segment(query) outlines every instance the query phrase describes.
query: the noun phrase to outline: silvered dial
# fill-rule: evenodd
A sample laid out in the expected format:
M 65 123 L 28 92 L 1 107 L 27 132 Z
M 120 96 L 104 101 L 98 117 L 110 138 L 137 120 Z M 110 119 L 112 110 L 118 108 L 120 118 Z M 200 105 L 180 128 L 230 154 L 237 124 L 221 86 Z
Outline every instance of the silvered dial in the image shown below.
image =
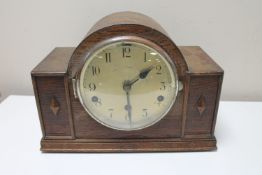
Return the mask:
M 144 128 L 152 125 L 165 116 L 173 104 L 176 97 L 178 84 L 175 67 L 165 54 L 158 48 L 148 43 L 129 40 L 117 40 L 113 42 L 105 44 L 88 55 L 85 63 L 80 73 L 78 84 L 78 95 L 82 104 L 88 113 L 98 122 L 108 127 L 120 130 L 135 130 Z

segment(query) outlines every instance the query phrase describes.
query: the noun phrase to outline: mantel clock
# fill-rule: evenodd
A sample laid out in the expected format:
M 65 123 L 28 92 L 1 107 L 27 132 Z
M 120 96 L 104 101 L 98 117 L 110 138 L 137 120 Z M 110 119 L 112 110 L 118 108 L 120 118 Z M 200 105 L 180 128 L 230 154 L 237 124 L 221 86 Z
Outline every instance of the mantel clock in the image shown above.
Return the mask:
M 216 142 L 214 131 L 223 76 L 223 71 L 199 46 L 185 46 L 177 47 L 162 27 L 152 19 L 144 15 L 132 12 L 120 12 L 105 17 L 96 23 L 77 47 L 65 47 L 55 48 L 31 73 L 43 136 L 40 149 L 44 152 L 145 152 L 168 151 L 203 151 L 216 149 Z

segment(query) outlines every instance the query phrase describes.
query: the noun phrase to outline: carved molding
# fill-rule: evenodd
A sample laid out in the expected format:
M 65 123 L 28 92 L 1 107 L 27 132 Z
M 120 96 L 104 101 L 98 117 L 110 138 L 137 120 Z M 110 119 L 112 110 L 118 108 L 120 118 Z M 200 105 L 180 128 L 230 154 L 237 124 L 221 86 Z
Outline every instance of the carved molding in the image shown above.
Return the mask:
M 60 109 L 60 107 L 59 103 L 55 97 L 52 97 L 51 101 L 50 102 L 50 108 L 54 115 L 57 116 Z

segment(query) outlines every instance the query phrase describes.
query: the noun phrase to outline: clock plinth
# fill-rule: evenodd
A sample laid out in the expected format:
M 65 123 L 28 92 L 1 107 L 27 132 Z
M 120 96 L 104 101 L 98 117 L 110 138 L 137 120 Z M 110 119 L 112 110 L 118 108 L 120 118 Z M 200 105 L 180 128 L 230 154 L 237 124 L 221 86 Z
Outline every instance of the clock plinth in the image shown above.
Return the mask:
M 66 140 L 59 140 L 55 141 L 49 140 L 44 140 L 44 138 L 41 142 L 41 151 L 46 152 L 173 152 L 196 151 L 207 151 L 216 150 L 216 138 L 208 139 L 144 139 L 130 140 L 128 141 L 124 139 L 106 140 L 97 139 L 89 140 L 74 140 L 70 141 Z

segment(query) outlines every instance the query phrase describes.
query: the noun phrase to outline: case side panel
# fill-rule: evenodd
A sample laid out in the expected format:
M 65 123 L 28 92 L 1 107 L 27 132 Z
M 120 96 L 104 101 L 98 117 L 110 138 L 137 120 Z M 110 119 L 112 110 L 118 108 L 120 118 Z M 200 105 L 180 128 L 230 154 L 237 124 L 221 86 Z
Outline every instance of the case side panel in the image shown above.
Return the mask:
M 220 75 L 191 75 L 191 79 L 190 86 L 188 103 L 187 110 L 187 116 L 185 128 L 185 137 L 190 138 L 196 137 L 201 138 L 212 137 L 213 120 L 217 117 L 215 112 L 217 104 L 218 92 L 219 85 Z
M 64 84 L 64 76 L 51 77 L 47 76 L 46 77 L 42 76 L 40 77 L 36 77 L 36 85 L 38 93 L 40 110 L 42 118 L 42 122 L 44 127 L 44 133 L 45 139 L 69 139 L 73 138 L 72 133 L 72 128 L 70 124 L 70 117 L 68 108 L 67 103 L 66 90 Z

